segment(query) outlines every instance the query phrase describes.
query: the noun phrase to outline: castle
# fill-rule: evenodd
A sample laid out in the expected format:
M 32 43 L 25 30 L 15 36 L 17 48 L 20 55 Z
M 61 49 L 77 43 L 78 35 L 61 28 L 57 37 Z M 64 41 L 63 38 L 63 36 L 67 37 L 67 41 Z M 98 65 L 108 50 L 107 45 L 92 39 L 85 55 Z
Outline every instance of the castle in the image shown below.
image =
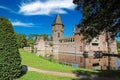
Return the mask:
M 76 27 L 73 32 L 74 32 L 74 36 L 64 37 L 64 25 L 61 18 L 59 14 L 57 14 L 55 19 L 52 25 L 52 41 L 45 41 L 40 37 L 39 36 L 34 47 L 34 50 L 37 55 L 41 55 L 43 56 L 50 55 L 52 54 L 56 60 L 60 63 L 70 65 L 74 67 L 78 67 L 91 69 L 106 70 L 109 65 L 111 69 L 117 70 L 117 57 L 110 57 L 104 56 L 101 58 L 95 58 L 94 56 L 95 52 L 100 51 L 104 52 L 108 52 L 108 48 L 106 38 L 107 37 L 104 32 L 100 35 L 92 40 L 90 43 L 87 43 L 84 39 L 83 41 L 83 36 L 80 32 L 79 28 Z M 115 40 L 110 43 L 112 44 L 109 44 L 110 48 L 110 53 L 118 54 L 117 49 L 116 42 Z M 52 43 L 52 46 L 47 45 L 50 43 Z

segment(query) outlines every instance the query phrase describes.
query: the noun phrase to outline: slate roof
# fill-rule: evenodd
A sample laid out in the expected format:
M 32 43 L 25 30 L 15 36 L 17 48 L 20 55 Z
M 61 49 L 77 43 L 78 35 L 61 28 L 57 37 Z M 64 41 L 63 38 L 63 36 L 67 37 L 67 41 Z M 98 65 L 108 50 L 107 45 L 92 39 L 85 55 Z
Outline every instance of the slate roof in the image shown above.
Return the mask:
M 57 14 L 55 19 L 52 25 L 59 24 L 63 25 L 62 20 L 59 14 Z

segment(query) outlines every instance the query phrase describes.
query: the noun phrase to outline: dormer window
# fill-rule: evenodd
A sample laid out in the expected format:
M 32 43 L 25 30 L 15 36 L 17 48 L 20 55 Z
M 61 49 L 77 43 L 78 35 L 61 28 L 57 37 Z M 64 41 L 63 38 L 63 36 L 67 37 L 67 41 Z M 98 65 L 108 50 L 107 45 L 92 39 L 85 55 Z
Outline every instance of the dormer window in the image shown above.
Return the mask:
M 99 44 L 99 37 L 97 37 L 93 39 L 92 44 L 94 46 L 98 46 Z

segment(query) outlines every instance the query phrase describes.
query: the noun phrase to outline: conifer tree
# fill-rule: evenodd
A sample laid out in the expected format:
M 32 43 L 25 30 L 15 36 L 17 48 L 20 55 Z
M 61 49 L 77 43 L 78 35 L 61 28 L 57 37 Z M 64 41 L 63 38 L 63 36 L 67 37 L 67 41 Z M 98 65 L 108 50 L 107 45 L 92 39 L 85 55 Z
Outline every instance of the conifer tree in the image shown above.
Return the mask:
M 21 63 L 21 60 L 20 55 L 18 50 L 18 46 L 16 41 L 15 34 L 13 30 L 11 22 L 7 19 L 2 17 L 0 17 L 0 80 L 12 80 L 16 78 L 20 75 L 21 71 L 20 67 Z

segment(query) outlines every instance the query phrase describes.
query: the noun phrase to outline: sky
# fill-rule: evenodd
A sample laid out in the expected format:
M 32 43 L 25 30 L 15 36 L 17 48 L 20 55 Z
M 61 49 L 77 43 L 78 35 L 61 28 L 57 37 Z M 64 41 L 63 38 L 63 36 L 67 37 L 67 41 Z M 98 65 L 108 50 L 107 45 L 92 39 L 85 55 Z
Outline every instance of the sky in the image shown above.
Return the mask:
M 73 0 L 0 0 L 0 16 L 2 16 L 8 18 L 11 22 L 13 26 L 14 30 L 16 33 L 29 34 L 51 34 L 52 32 L 52 26 L 51 26 L 54 20 L 57 13 L 59 13 L 62 19 L 62 21 L 64 25 L 64 35 L 67 36 L 71 36 L 73 33 L 73 29 L 81 20 L 82 19 L 82 15 L 79 11 L 74 8 L 77 6 L 72 3 Z
M 77 24 L 81 22 L 82 16 L 82 15 L 79 10 L 76 10 L 75 7 L 77 6 L 72 3 L 73 0 L 0 0 L 0 16 L 2 16 L 8 18 L 11 22 L 13 26 L 15 32 L 17 33 L 29 35 L 27 34 L 47 34 L 51 35 L 52 31 L 52 26 L 51 26 L 54 20 L 57 13 L 59 13 L 62 19 L 62 21 L 64 25 L 64 36 L 69 36 L 73 35 L 73 29 Z M 116 41 L 120 41 L 120 37 L 116 39 L 118 40 Z

